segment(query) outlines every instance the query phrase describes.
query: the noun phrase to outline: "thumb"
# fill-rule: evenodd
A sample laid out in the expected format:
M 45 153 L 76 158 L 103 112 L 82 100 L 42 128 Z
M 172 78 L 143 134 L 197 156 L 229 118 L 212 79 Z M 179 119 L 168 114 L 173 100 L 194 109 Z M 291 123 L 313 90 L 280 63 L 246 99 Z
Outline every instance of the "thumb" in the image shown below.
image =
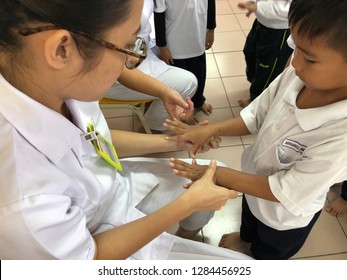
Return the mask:
M 207 180 L 212 180 L 213 182 L 213 178 L 215 174 L 217 167 L 216 160 L 211 160 L 208 168 L 202 178 L 209 179 Z

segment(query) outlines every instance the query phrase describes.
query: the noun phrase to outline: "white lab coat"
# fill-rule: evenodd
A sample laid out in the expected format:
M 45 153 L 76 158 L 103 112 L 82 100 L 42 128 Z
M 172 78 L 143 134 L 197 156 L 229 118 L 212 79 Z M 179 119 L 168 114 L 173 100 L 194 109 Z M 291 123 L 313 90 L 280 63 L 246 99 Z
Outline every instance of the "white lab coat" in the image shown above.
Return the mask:
M 0 75 L 0 170 L 0 259 L 92 259 L 95 252 L 95 245 L 92 239 L 92 234 L 112 228 L 142 217 L 147 213 L 156 210 L 185 190 L 181 187 L 186 180 L 176 176 L 170 170 L 165 159 L 134 158 L 122 161 L 124 171 L 119 173 L 96 154 L 90 142 L 81 137 L 86 131 L 87 124 L 93 119 L 98 131 L 110 139 L 110 132 L 96 101 L 87 103 L 70 100 L 67 104 L 73 117 L 74 123 L 52 110 L 33 100 L 13 87 Z M 169 234 L 163 233 L 158 237 L 130 257 L 130 259 L 168 259 L 174 247 L 189 247 L 192 241 L 183 240 Z M 208 222 L 213 213 L 209 212 L 199 212 L 183 221 L 187 228 L 198 228 Z M 212 251 L 225 258 L 248 258 L 243 255 L 202 244 L 193 246 L 204 252 Z

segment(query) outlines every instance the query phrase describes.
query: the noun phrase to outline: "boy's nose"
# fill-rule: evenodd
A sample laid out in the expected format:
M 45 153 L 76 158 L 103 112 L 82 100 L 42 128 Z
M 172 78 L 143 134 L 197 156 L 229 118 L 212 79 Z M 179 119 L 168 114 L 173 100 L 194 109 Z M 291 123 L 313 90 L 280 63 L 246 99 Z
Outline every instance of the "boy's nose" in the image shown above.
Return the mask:
M 301 54 L 300 56 L 300 50 L 299 52 L 296 48 L 293 54 L 293 57 L 291 61 L 292 66 L 295 68 L 296 72 L 300 72 L 301 71 L 303 58 Z

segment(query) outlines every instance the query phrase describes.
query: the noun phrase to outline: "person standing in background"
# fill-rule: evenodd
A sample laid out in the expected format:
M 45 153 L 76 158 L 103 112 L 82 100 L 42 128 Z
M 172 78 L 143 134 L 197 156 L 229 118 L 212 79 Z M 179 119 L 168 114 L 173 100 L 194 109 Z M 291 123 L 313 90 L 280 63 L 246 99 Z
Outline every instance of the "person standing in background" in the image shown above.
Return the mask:
M 246 63 L 246 70 L 247 80 L 251 83 L 250 90 L 250 98 L 239 100 L 239 106 L 245 107 L 265 90 L 268 86 L 284 69 L 289 57 L 292 53 L 292 49 L 288 46 L 287 41 L 290 34 L 290 30 L 288 24 L 288 12 L 291 0 L 257 0 L 238 3 L 239 8 L 247 11 L 246 16 L 249 17 L 253 12 L 256 16 L 253 25 L 247 36 L 243 52 L 244 52 Z
M 155 0 L 154 19 L 156 39 L 156 43 L 159 48 L 160 54 L 160 58 L 168 64 L 182 68 L 194 73 L 198 81 L 198 86 L 195 94 L 192 99 L 195 109 L 208 115 L 212 113 L 212 105 L 206 102 L 204 95 L 204 91 L 206 80 L 206 56 L 205 51 L 212 47 L 214 40 L 214 30 L 216 27 L 216 21 L 215 0 L 159 0 Z

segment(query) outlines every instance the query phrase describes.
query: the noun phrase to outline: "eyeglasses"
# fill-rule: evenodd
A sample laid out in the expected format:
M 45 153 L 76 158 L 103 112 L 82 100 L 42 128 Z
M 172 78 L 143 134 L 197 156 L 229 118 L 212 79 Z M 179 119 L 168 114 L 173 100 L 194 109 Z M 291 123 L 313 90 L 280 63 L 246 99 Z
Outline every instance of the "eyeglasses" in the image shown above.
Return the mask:
M 85 37 L 96 42 L 107 49 L 123 53 L 127 55 L 126 57 L 125 66 L 129 69 L 134 69 L 139 66 L 142 62 L 147 56 L 147 45 L 145 40 L 141 37 L 137 37 L 134 44 L 128 45 L 126 49 L 115 45 L 105 40 L 95 37 L 83 32 L 79 31 L 72 30 L 62 27 L 54 25 L 46 26 L 31 28 L 26 28 L 18 31 L 19 34 L 23 36 L 27 36 L 44 31 L 60 29 L 65 29 L 71 32 Z

